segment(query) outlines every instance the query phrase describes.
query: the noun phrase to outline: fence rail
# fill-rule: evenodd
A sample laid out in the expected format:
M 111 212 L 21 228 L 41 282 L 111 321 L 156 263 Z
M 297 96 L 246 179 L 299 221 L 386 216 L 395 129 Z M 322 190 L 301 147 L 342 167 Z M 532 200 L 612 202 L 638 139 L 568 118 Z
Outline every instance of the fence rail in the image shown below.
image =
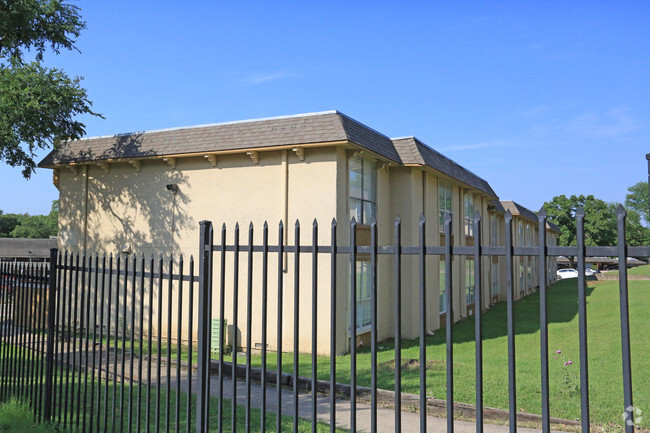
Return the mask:
M 245 330 L 244 395 L 244 431 L 286 429 L 282 403 L 287 385 L 291 387 L 291 423 L 294 431 L 299 431 L 300 368 L 300 341 L 307 340 L 311 357 L 310 417 L 312 431 L 316 431 L 318 401 L 329 400 L 329 422 L 332 433 L 337 427 L 337 339 L 341 338 L 333 325 L 341 321 L 357 324 L 356 296 L 358 280 L 357 259 L 361 254 L 370 258 L 370 431 L 378 431 L 378 323 L 391 319 L 395 352 L 394 431 L 402 431 L 402 336 L 403 258 L 411 256 L 417 260 L 419 315 L 419 396 L 420 432 L 427 432 L 427 297 L 433 296 L 426 283 L 429 256 L 445 258 L 445 275 L 452 276 L 452 262 L 460 257 L 473 258 L 475 281 L 474 295 L 479 304 L 474 313 L 476 432 L 484 431 L 484 407 L 482 287 L 482 257 L 504 257 L 507 270 L 507 323 L 509 431 L 517 431 L 517 382 L 515 349 L 514 256 L 537 257 L 540 304 L 540 390 L 542 431 L 550 432 L 548 324 L 547 258 L 564 255 L 578 258 L 578 314 L 580 351 L 581 431 L 590 432 L 585 258 L 589 256 L 615 256 L 624 264 L 629 256 L 650 256 L 650 247 L 628 247 L 625 242 L 625 210 L 618 208 L 618 246 L 589 247 L 584 244 L 584 211 L 576 213 L 577 245 L 569 247 L 546 246 L 546 214 L 540 211 L 538 246 L 513 246 L 511 213 L 506 213 L 506 241 L 504 246 L 481 245 L 481 214 L 474 215 L 475 246 L 453 246 L 451 217 L 444 219 L 445 246 L 426 245 L 426 219 L 418 220 L 418 245 L 402 245 L 402 221 L 395 220 L 393 245 L 378 245 L 377 223 L 370 224 L 370 245 L 358 245 L 356 221 L 351 221 L 349 244 L 338 245 L 336 220 L 328 228 L 330 245 L 319 245 L 319 224 L 311 224 L 311 245 L 301 245 L 301 224 L 294 224 L 294 245 L 286 245 L 283 222 L 277 227 L 277 244 L 269 244 L 269 226 L 264 224 L 260 244 L 254 244 L 254 226 L 249 225 L 247 242 L 240 244 L 240 228 L 236 225 L 229 244 L 225 224 L 216 234 L 210 221 L 201 221 L 198 274 L 192 257 L 187 267 L 183 257 L 162 259 L 115 256 L 103 257 L 53 252 L 49 264 L 0 263 L 0 292 L 2 324 L 0 331 L 0 398 L 16 395 L 32 404 L 36 418 L 83 431 L 187 431 L 206 432 L 216 424 L 218 431 L 238 429 L 238 342 L 238 329 Z M 633 419 L 627 268 L 621 265 L 619 282 L 622 355 L 623 410 Z M 446 304 L 446 388 L 447 432 L 454 432 L 454 278 L 445 278 Z M 379 257 L 393 257 L 391 273 L 395 317 L 377 317 Z M 316 361 L 321 325 L 329 329 L 329 397 L 318 396 Z M 357 326 L 349 326 L 350 374 L 350 431 L 357 431 Z M 252 390 L 253 330 L 260 333 L 261 401 L 258 415 L 253 413 Z M 275 367 L 268 364 L 269 343 L 274 337 L 276 353 L 292 352 L 290 384 L 284 377 L 286 358 L 277 355 Z M 340 272 L 348 277 L 347 300 L 337 299 Z M 275 426 L 268 415 L 269 391 L 274 387 Z M 318 300 L 321 293 L 328 293 L 329 311 L 320 308 Z M 233 334 L 231 363 L 226 362 L 228 332 Z M 349 318 L 336 309 L 341 301 L 348 302 Z M 300 325 L 300 316 L 308 316 L 310 336 Z M 211 328 L 217 319 L 219 334 L 214 348 Z M 321 284 L 322 268 L 330 274 L 327 288 Z M 310 309 L 300 309 L 300 298 L 311 299 Z M 343 269 L 337 261 L 340 257 L 349 259 Z M 309 285 L 305 287 L 305 269 L 309 268 Z M 634 431 L 633 423 L 626 423 L 626 433 Z M 290 318 L 290 329 L 285 329 L 285 318 Z M 266 376 L 274 371 L 275 384 Z M 253 311 L 253 302 L 259 302 L 259 310 Z M 287 309 L 291 295 L 293 311 Z

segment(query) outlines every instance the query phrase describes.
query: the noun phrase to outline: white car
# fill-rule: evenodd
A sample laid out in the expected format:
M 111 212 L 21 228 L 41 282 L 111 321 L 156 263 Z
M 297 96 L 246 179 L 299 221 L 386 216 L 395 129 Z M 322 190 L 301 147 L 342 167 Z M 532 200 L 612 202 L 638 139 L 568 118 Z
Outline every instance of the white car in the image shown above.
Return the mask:
M 557 279 L 560 280 L 570 278 L 577 278 L 578 276 L 578 271 L 574 269 L 568 268 L 564 269 L 561 269 L 557 271 L 556 276 L 557 274 Z
M 588 276 L 592 276 L 598 273 L 600 273 L 599 271 L 591 268 L 586 268 L 585 271 L 585 275 Z

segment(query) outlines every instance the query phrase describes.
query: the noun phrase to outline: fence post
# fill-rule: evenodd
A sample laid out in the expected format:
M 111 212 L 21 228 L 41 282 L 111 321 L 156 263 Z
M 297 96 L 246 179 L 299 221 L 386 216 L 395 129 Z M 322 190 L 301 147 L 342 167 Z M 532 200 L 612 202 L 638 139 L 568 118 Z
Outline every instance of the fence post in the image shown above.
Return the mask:
M 207 413 L 209 398 L 208 386 L 210 362 L 210 343 L 209 338 L 210 332 L 210 325 L 209 321 L 211 305 L 209 301 L 211 298 L 210 294 L 212 287 L 210 268 L 212 259 L 212 249 L 210 233 L 212 229 L 212 223 L 209 221 L 200 221 L 200 228 L 199 257 L 199 285 L 198 338 L 197 375 L 197 388 L 196 433 L 206 433 L 209 427 Z
M 58 249 L 53 247 L 50 251 L 50 263 L 49 282 L 48 299 L 47 336 L 47 340 L 45 357 L 46 357 L 45 387 L 44 406 L 44 422 L 50 422 L 52 409 L 53 381 L 53 375 L 54 359 L 53 354 L 54 350 L 55 328 L 55 309 L 56 289 L 57 291 L 56 282 Z

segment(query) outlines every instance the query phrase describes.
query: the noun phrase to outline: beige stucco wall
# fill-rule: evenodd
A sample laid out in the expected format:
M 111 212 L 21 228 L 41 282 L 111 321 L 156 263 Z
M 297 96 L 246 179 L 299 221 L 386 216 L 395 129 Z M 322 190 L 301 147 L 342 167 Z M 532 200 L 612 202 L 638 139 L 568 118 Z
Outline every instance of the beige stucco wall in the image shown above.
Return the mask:
M 312 244 L 312 223 L 315 217 L 320 223 L 319 244 L 330 244 L 331 217 L 337 214 L 337 150 L 333 148 L 307 149 L 303 162 L 291 151 L 264 152 L 260 154 L 259 164 L 255 164 L 245 153 L 220 156 L 215 168 L 203 157 L 179 159 L 174 170 L 162 160 L 143 160 L 140 172 L 127 163 L 112 163 L 108 173 L 98 166 L 89 166 L 75 174 L 69 170 L 61 171 L 60 249 L 78 252 L 117 254 L 125 250 L 144 255 L 185 256 L 186 273 L 190 255 L 198 259 L 199 220 L 211 220 L 215 225 L 215 244 L 219 243 L 222 222 L 227 226 L 227 243 L 232 244 L 235 223 L 240 222 L 240 240 L 242 252 L 247 248 L 249 222 L 255 225 L 254 244 L 261 245 L 264 220 L 269 222 L 269 243 L 278 244 L 278 222 L 287 216 L 286 230 L 288 245 L 295 243 L 295 220 L 301 221 L 301 244 Z M 311 258 L 301 255 L 299 286 L 300 349 L 306 351 L 311 347 L 311 309 L 312 301 Z M 324 255 L 318 260 L 319 274 L 317 293 L 319 350 L 329 352 L 330 259 Z M 287 254 L 283 292 L 283 341 L 286 349 L 293 347 L 294 275 L 294 254 Z M 251 299 L 253 323 L 252 345 L 261 343 L 261 253 L 254 253 L 253 291 Z M 271 348 L 276 347 L 277 273 L 277 257 L 271 253 L 269 262 L 268 313 L 268 341 Z M 240 253 L 239 271 L 238 346 L 246 342 L 247 270 L 247 252 Z M 233 253 L 228 253 L 225 271 L 226 291 L 225 309 L 227 322 L 232 325 L 233 312 L 232 295 L 234 282 Z M 215 253 L 214 274 L 213 317 L 217 317 L 220 301 L 218 295 L 220 268 L 219 253 Z M 177 284 L 173 284 L 173 319 L 177 316 Z M 187 318 L 189 301 L 185 287 L 183 316 Z M 174 195 L 164 187 L 172 183 L 178 185 L 178 193 Z M 167 311 L 167 290 L 163 294 L 163 312 Z M 187 334 L 187 323 L 183 323 L 183 335 Z M 194 303 L 199 302 L 196 289 Z M 87 202 L 87 219 L 84 209 Z
M 303 161 L 291 150 L 260 152 L 257 165 L 245 153 L 218 155 L 216 168 L 202 156 L 177 159 L 175 169 L 161 159 L 143 160 L 139 171 L 127 162 L 111 163 L 108 172 L 95 164 L 74 171 L 63 169 L 60 174 L 60 248 L 69 251 L 118 254 L 126 250 L 146 257 L 163 255 L 184 256 L 186 274 L 190 255 L 198 259 L 199 221 L 208 220 L 214 222 L 214 244 L 220 244 L 222 223 L 227 227 L 227 244 L 233 244 L 234 226 L 239 221 L 241 252 L 239 256 L 237 346 L 246 346 L 247 305 L 251 305 L 252 325 L 251 344 L 255 349 L 261 345 L 262 290 L 261 253 L 253 253 L 252 296 L 248 297 L 247 249 L 249 222 L 254 224 L 254 244 L 261 245 L 263 221 L 269 223 L 269 244 L 278 245 L 278 221 L 285 220 L 285 244 L 295 245 L 295 221 L 300 219 L 301 245 L 311 245 L 313 218 L 319 221 L 318 244 L 329 246 L 332 216 L 338 220 L 337 239 L 339 245 L 350 245 L 348 160 L 356 150 L 342 147 L 306 148 Z M 482 225 L 483 243 L 489 243 L 488 197 L 430 168 L 390 165 L 368 154 L 362 155 L 377 161 L 377 213 L 379 245 L 394 245 L 394 219 L 399 216 L 402 222 L 402 246 L 419 245 L 419 216 L 426 216 L 426 242 L 428 246 L 442 245 L 438 213 L 438 187 L 441 179 L 452 185 L 453 233 L 454 245 L 472 245 L 474 240 L 465 236 L 463 222 L 463 193 L 468 190 L 474 194 L 474 208 L 483 213 Z M 312 303 L 311 254 L 300 255 L 299 280 L 295 279 L 295 254 L 287 253 L 282 278 L 283 350 L 294 350 L 294 280 L 299 285 L 299 351 L 311 351 Z M 402 259 L 402 338 L 416 338 L 419 334 L 419 263 L 417 255 L 404 255 Z M 393 338 L 395 322 L 395 290 L 394 257 L 380 254 L 378 276 L 378 339 Z M 319 256 L 316 295 L 318 352 L 330 353 L 331 307 L 330 254 L 323 254 Z M 345 253 L 337 256 L 336 301 L 336 353 L 349 351 L 350 283 L 350 259 Z M 425 286 L 426 290 L 427 332 L 440 328 L 439 256 L 426 256 Z M 270 253 L 268 265 L 268 343 L 271 350 L 277 349 L 278 273 L 277 253 Z M 455 255 L 452 266 L 454 321 L 466 316 L 465 258 Z M 233 326 L 234 253 L 228 251 L 224 276 L 226 297 L 224 307 L 229 327 Z M 490 305 L 490 258 L 483 258 L 483 276 L 474 276 L 483 283 L 482 308 Z M 214 252 L 213 319 L 219 312 L 220 253 Z M 186 282 L 183 287 L 183 337 L 188 333 L 187 319 L 190 301 Z M 178 313 L 178 283 L 173 283 L 171 296 L 174 321 Z M 505 260 L 500 260 L 501 299 L 505 300 Z M 162 311 L 166 316 L 169 294 L 165 285 L 162 292 Z M 165 188 L 167 184 L 178 184 L 178 193 L 174 195 Z M 158 333 L 158 316 L 154 314 L 154 333 Z M 233 344 L 235 332 L 229 328 L 229 343 Z M 194 314 L 193 339 L 198 334 Z M 198 291 L 195 287 L 193 304 L 198 303 Z M 500 239 L 504 240 L 504 227 L 500 226 Z M 171 333 L 175 338 L 177 325 L 173 324 Z M 127 298 L 128 318 L 132 304 Z M 156 291 L 154 305 L 157 311 L 158 295 Z M 149 309 L 146 295 L 145 315 Z M 164 321 L 163 334 L 168 332 Z M 169 265 L 165 259 L 165 273 Z

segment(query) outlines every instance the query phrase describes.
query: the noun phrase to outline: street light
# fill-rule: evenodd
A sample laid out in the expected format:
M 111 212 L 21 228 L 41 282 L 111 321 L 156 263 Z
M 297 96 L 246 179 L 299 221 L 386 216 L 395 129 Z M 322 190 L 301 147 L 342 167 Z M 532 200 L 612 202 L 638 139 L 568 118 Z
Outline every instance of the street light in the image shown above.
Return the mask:
M 648 179 L 649 197 L 648 195 L 649 201 L 648 199 L 649 207 L 649 213 L 650 211 L 650 153 L 646 153 L 646 158 L 648 162 Z M 646 221 L 646 223 L 650 224 L 650 221 Z M 648 213 L 650 219 L 650 212 L 649 214 Z

